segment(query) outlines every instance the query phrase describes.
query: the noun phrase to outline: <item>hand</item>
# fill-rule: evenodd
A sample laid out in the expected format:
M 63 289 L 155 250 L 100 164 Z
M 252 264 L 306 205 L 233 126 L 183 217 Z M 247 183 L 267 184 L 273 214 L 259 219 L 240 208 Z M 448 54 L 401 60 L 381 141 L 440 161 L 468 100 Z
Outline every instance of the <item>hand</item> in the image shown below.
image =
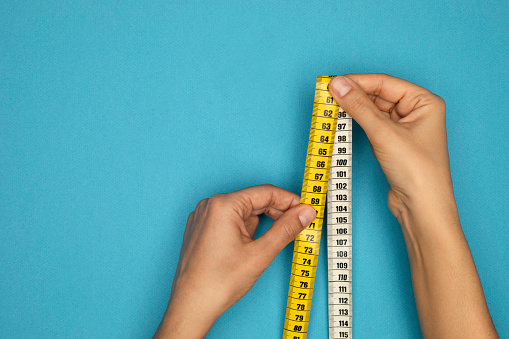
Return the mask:
M 389 208 L 396 217 L 409 205 L 418 205 L 423 201 L 439 201 L 437 208 L 444 207 L 450 210 L 453 198 L 452 183 L 450 173 L 445 120 L 445 103 L 440 97 L 423 88 L 404 80 L 383 74 L 352 74 L 334 78 L 329 85 L 329 91 L 342 108 L 354 118 L 364 130 L 372 146 L 373 154 L 380 164 L 390 184 L 388 199 Z
M 204 337 L 216 319 L 226 310 L 246 294 L 280 251 L 314 220 L 317 212 L 309 205 L 300 205 L 298 195 L 270 185 L 249 187 L 232 193 L 215 195 L 200 202 L 188 218 L 178 265 L 173 283 L 169 306 L 154 338 L 197 338 Z M 276 221 L 267 232 L 257 239 L 253 240 L 258 223 L 258 215 L 264 213 Z
M 404 80 L 381 74 L 353 74 L 334 78 L 329 85 L 329 90 L 334 98 L 349 115 L 359 123 L 366 133 L 371 144 L 374 156 L 379 162 L 390 184 L 388 199 L 389 208 L 401 225 L 409 257 L 416 305 L 424 338 L 499 338 L 492 322 L 472 256 L 461 228 L 453 191 L 449 165 L 445 120 L 445 104 L 443 100 L 425 89 Z

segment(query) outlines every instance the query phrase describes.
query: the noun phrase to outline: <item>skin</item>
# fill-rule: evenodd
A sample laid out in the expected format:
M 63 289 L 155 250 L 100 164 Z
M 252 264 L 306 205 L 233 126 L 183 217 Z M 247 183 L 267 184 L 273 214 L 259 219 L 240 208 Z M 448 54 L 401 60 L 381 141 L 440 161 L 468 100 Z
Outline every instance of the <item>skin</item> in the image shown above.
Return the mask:
M 300 196 L 271 185 L 261 185 L 226 194 L 217 194 L 208 199 L 201 201 L 188 219 L 176 274 L 173 282 L 170 300 L 166 312 L 154 338 L 203 338 L 219 316 L 249 291 L 259 277 L 283 248 L 314 220 L 317 212 L 309 205 L 300 205 Z M 268 231 L 256 240 L 252 240 L 258 224 L 258 215 L 263 213 L 276 220 Z
M 445 103 L 441 98 L 423 88 L 401 79 L 382 74 L 350 74 L 334 78 L 328 88 L 334 98 L 364 130 L 390 185 L 388 196 L 388 207 L 401 226 L 411 266 L 413 287 L 423 338 L 499 338 L 492 322 L 472 256 L 460 224 L 450 172 L 445 121 Z M 313 220 L 315 213 L 311 206 L 299 205 L 299 196 L 270 185 L 247 188 L 233 193 L 217 195 L 199 203 L 196 209 L 189 217 L 168 307 L 154 338 L 203 338 L 218 317 L 246 293 L 279 252 L 303 229 Z M 257 240 L 252 240 L 261 212 L 276 220 L 269 230 Z

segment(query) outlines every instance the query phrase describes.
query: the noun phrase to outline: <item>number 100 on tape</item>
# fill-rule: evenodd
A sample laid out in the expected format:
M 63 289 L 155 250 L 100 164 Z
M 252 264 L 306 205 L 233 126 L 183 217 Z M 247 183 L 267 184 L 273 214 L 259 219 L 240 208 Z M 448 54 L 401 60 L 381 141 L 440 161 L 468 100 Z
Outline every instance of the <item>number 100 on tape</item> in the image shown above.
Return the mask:
M 327 234 L 328 280 L 329 338 L 352 338 L 352 282 L 351 278 L 352 256 L 351 192 L 352 132 L 352 120 L 333 99 L 328 90 L 328 85 L 333 76 L 318 76 L 316 85 L 312 118 L 301 197 L 301 203 L 312 205 L 318 213 L 315 220 L 296 237 L 295 241 L 290 283 L 284 328 L 283 339 L 306 339 L 308 330 L 309 319 L 323 220 L 325 216 L 325 209 L 327 205 Z

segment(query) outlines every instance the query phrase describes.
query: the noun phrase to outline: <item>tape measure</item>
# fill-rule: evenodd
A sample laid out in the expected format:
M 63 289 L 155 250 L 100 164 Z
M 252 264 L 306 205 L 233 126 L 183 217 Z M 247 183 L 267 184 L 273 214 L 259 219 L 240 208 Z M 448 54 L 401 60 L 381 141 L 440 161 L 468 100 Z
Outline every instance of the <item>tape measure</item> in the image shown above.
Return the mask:
M 283 339 L 303 339 L 307 337 L 311 304 L 321 236 L 322 225 L 327 200 L 328 293 L 329 315 L 329 338 L 352 338 L 352 288 L 351 271 L 352 257 L 351 197 L 352 129 L 352 119 L 334 100 L 328 91 L 328 85 L 334 76 L 317 76 L 314 104 L 301 197 L 301 203 L 312 205 L 318 213 L 315 220 L 296 237 L 295 241 L 291 275 L 285 321 L 284 326 Z

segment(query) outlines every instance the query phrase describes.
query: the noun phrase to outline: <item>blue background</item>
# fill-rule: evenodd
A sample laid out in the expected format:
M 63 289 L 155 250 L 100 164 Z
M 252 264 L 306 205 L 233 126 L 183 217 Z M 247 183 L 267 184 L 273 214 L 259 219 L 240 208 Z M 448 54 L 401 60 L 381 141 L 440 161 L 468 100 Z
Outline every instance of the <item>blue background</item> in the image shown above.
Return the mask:
M 509 338 L 509 220 L 508 216 L 509 8 L 508 1 L 306 1 L 173 1 L 141 2 L 117 0 L 108 2 L 66 1 L 2 1 L 0 13 L 0 338 L 151 338 L 166 306 L 187 217 L 200 199 L 256 184 L 271 183 L 300 194 L 316 76 L 357 72 L 382 72 L 408 79 L 442 96 L 448 104 L 447 122 L 452 173 L 462 223 L 480 275 L 492 317 L 501 336 Z M 411 338 L 421 336 L 413 297 L 407 256 L 400 228 L 386 206 L 387 182 L 371 152 L 363 130 L 354 126 L 354 334 L 356 338 Z M 251 291 L 216 322 L 207 338 L 281 338 L 293 246 L 289 245 L 260 278 Z M 327 338 L 326 257 L 321 253 L 308 338 Z M 258 235 L 270 226 L 269 218 L 263 218 Z

